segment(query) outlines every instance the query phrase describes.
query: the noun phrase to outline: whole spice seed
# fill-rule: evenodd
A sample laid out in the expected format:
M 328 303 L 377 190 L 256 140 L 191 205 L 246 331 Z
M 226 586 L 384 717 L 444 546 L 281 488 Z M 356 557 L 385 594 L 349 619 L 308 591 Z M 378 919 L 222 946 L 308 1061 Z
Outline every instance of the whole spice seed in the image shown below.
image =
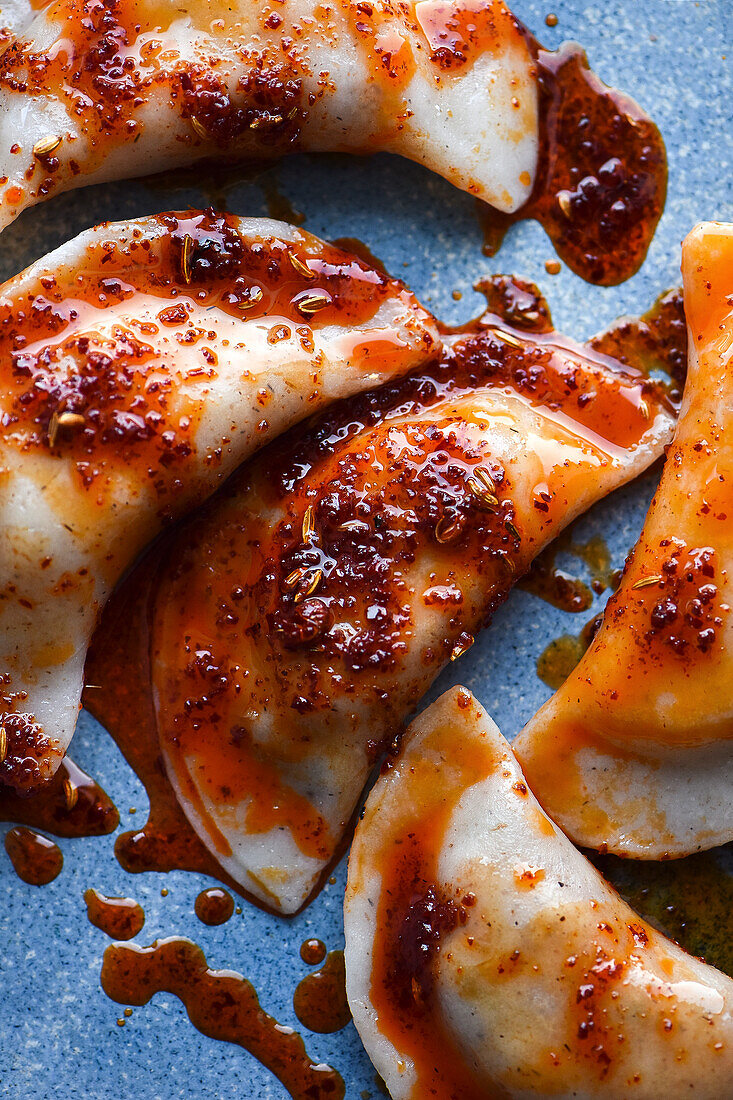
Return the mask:
M 315 537 L 316 533 L 315 518 L 313 505 L 308 505 L 303 517 L 302 526 L 302 541 L 307 544 Z
M 481 506 L 490 510 L 497 506 L 499 502 L 495 494 L 488 490 L 483 482 L 473 475 L 467 478 L 467 485 L 473 495 Z
M 565 190 L 561 190 L 557 196 L 557 202 L 564 216 L 570 220 L 572 215 L 572 211 L 569 192 Z
M 319 586 L 323 578 L 323 572 L 320 568 L 315 570 L 306 589 L 298 592 L 294 598 L 294 602 L 297 604 L 313 595 Z
M 331 299 L 325 295 L 321 294 L 310 294 L 299 299 L 295 303 L 299 311 L 306 315 L 311 315 L 325 308 L 331 303 Z
M 187 284 L 190 284 L 192 277 L 191 261 L 194 244 L 193 238 L 187 234 L 183 236 L 181 259 L 181 263 L 182 277 Z
M 62 138 L 57 135 L 48 135 L 35 143 L 32 149 L 33 154 L 36 159 L 42 159 L 49 156 L 61 144 Z
M 503 342 L 513 347 L 521 348 L 522 344 L 519 339 L 501 329 L 495 328 L 489 330 Z
M 663 579 L 661 575 L 649 575 L 649 576 L 641 578 L 632 585 L 632 589 L 641 589 L 659 584 Z
M 242 300 L 237 303 L 237 308 L 241 310 L 247 310 L 252 308 L 258 304 L 263 300 L 264 293 L 261 287 L 255 285 L 250 288 L 246 299 Z
M 48 437 L 50 445 L 54 447 L 60 432 L 70 430 L 72 431 L 83 427 L 85 423 L 85 417 L 81 414 L 68 411 L 54 412 L 50 419 L 48 429 Z
M 64 791 L 67 811 L 71 811 L 75 807 L 79 796 L 78 789 L 68 778 L 64 780 Z
M 306 574 L 307 570 L 303 567 L 298 567 L 290 572 L 283 582 L 285 588 L 290 589 L 294 588 Z
M 190 116 L 190 122 L 192 127 L 197 136 L 203 140 L 208 140 L 209 135 L 206 129 L 199 119 L 195 116 Z
M 649 420 L 650 416 L 650 411 L 649 406 L 646 400 L 641 399 L 639 403 L 639 408 L 642 415 L 645 420 Z
M 8 741 L 6 728 L 4 726 L 0 726 L 0 764 L 4 761 L 7 755 Z
M 463 526 L 458 516 L 444 515 L 438 521 L 435 528 L 435 535 L 436 541 L 440 544 L 444 544 L 455 540 L 461 533 Z
M 505 520 L 505 527 L 509 532 L 515 539 L 520 540 L 521 538 L 520 533 L 514 523 L 510 520 Z
M 296 272 L 305 278 L 311 280 L 316 278 L 316 273 L 310 270 L 302 260 L 298 256 L 290 252 L 288 254 L 291 264 Z

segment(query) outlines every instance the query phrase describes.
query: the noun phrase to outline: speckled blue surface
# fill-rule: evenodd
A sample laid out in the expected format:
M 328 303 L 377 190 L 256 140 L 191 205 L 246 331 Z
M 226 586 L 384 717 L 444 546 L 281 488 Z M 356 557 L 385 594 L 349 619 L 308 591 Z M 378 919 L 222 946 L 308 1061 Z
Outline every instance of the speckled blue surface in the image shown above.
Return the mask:
M 612 289 L 591 288 L 566 271 L 551 279 L 543 268 L 554 252 L 540 227 L 529 222 L 515 228 L 494 262 L 484 258 L 472 200 L 421 169 L 396 159 L 297 158 L 275 169 L 280 190 L 306 216 L 305 227 L 324 237 L 358 236 L 442 318 L 456 323 L 473 315 L 482 304 L 470 287 L 491 270 L 515 272 L 538 282 L 546 291 L 558 327 L 582 339 L 624 312 L 642 312 L 659 292 L 679 281 L 679 242 L 695 222 L 707 218 L 733 221 L 733 1 L 641 0 L 601 3 L 516 0 L 512 8 L 549 47 L 571 37 L 583 43 L 599 76 L 632 94 L 655 118 L 666 140 L 670 164 L 669 196 L 664 216 L 642 271 L 624 286 Z M 88 923 L 82 896 L 87 887 L 136 897 L 147 912 L 139 943 L 174 934 L 189 935 L 203 947 L 212 966 L 239 970 L 252 978 L 264 1006 L 283 1023 L 298 1026 L 291 1006 L 294 987 L 307 969 L 297 953 L 303 939 L 317 934 L 331 949 L 341 946 L 345 860 L 326 889 L 304 914 L 286 923 L 248 906 L 219 929 L 206 928 L 194 917 L 193 902 L 208 880 L 188 874 L 129 876 L 115 862 L 112 837 L 61 842 L 65 863 L 62 875 L 48 887 L 32 888 L 17 879 L 0 849 L 0 1091 L 11 1099 L 73 1097 L 152 1100 L 286 1097 L 284 1088 L 240 1048 L 206 1039 L 191 1026 L 176 998 L 160 994 L 118 1028 L 121 1007 L 107 999 L 98 982 L 106 936 Z M 587 617 L 562 614 L 524 592 L 516 592 L 466 657 L 441 680 L 433 694 L 459 679 L 475 691 L 508 736 L 514 735 L 549 693 L 535 673 L 536 659 L 551 637 L 578 630 Z M 0 277 L 4 278 L 93 222 L 211 201 L 207 193 L 125 183 L 65 196 L 23 216 L 0 240 Z M 104 731 L 84 713 L 73 744 L 73 756 L 105 786 L 120 808 L 123 829 L 144 818 L 147 806 L 143 790 Z M 650 477 L 604 502 L 578 526 L 578 539 L 597 531 L 606 536 L 617 567 L 636 538 L 654 483 Z M 304 1035 L 311 1056 L 333 1064 L 344 1075 L 348 1099 L 378 1095 L 372 1069 L 352 1025 L 334 1036 Z M 228 192 L 228 207 L 241 215 L 267 212 L 262 185 L 251 181 Z M 558 27 L 545 27 L 548 10 L 559 15 Z M 452 300 L 452 290 L 463 291 L 461 302 Z

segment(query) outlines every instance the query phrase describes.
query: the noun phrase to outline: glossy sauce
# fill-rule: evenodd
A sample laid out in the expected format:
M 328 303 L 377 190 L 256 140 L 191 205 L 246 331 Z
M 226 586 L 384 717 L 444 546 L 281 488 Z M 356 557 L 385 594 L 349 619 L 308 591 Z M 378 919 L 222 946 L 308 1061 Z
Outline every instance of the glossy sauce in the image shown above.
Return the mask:
M 187 869 L 210 874 L 242 892 L 197 837 L 166 778 L 151 699 L 147 600 L 150 584 L 169 617 L 174 646 L 166 656 L 183 662 L 169 703 L 164 695 L 165 735 L 177 753 L 189 742 L 210 769 L 212 791 L 220 787 L 227 805 L 246 792 L 256 773 L 261 794 L 256 818 L 249 814 L 251 830 L 289 827 L 303 852 L 327 860 L 338 853 L 337 837 L 330 836 L 301 796 L 289 791 L 279 768 L 256 748 L 246 727 L 226 721 L 228 707 L 241 714 L 243 672 L 230 672 L 231 653 L 216 651 L 250 621 L 242 617 L 248 585 L 258 605 L 252 623 L 271 622 L 270 644 L 278 649 L 281 676 L 315 645 L 323 656 L 307 663 L 302 682 L 292 681 L 293 708 L 282 717 L 281 730 L 292 727 L 292 744 L 281 737 L 281 749 L 297 763 L 302 753 L 303 716 L 326 705 L 332 686 L 319 670 L 324 658 L 343 663 L 350 678 L 380 675 L 375 682 L 394 712 L 394 729 L 437 670 L 504 598 L 524 563 L 521 531 L 515 526 L 510 484 L 498 466 L 490 474 L 502 498 L 499 508 L 484 509 L 464 480 L 477 460 L 470 437 L 466 446 L 434 432 L 430 411 L 448 398 L 460 402 L 482 384 L 499 387 L 560 418 L 568 401 L 576 431 L 585 430 L 611 452 L 639 438 L 646 426 L 639 401 L 659 400 L 658 390 L 639 375 L 615 380 L 604 373 L 608 360 L 598 358 L 599 374 L 580 375 L 572 363 L 589 352 L 553 334 L 548 309 L 534 288 L 504 279 L 484 287 L 491 305 L 525 327 L 511 329 L 494 313 L 472 323 L 440 362 L 371 393 L 340 402 L 310 424 L 286 434 L 238 474 L 232 493 L 258 469 L 266 470 L 267 492 L 287 503 L 288 519 L 264 538 L 258 527 L 257 545 L 242 549 L 243 506 L 237 504 L 230 528 L 219 519 L 214 530 L 225 552 L 211 577 L 197 569 L 198 541 L 212 538 L 201 515 L 150 553 L 109 600 L 88 657 L 86 672 L 85 704 L 111 733 L 147 789 L 151 804 L 150 818 L 141 830 L 118 837 L 115 853 L 128 871 Z M 412 562 L 422 541 L 432 547 L 455 562 L 457 546 L 466 569 L 485 574 L 485 603 L 466 611 L 444 585 L 429 598 L 444 601 L 446 636 L 413 689 L 399 673 L 401 631 L 408 615 L 402 588 L 391 586 L 392 571 Z M 367 451 L 389 418 L 414 413 L 409 425 L 415 455 L 389 488 L 392 508 L 407 493 L 410 536 L 379 526 L 385 500 L 364 498 L 356 511 L 349 462 L 358 454 L 357 477 L 372 477 L 375 468 Z M 344 464 L 325 503 L 312 511 L 317 543 L 304 545 L 301 530 L 312 489 L 338 459 Z M 342 601 L 351 621 L 358 622 L 352 601 L 362 599 L 352 577 L 365 589 L 360 635 L 344 639 L 330 629 Z M 327 575 L 314 597 L 304 598 L 284 580 L 320 566 Z M 229 844 L 210 817 L 207 822 L 214 852 L 228 855 Z M 195 619 L 196 633 L 212 640 L 205 652 L 184 652 Z M 380 441 L 374 452 L 386 471 L 394 462 Z M 386 614 L 367 615 L 379 591 Z M 455 533 L 445 533 L 446 508 L 454 518 Z M 357 537 L 342 529 L 359 516 Z M 455 471 L 443 464 L 455 450 Z M 377 759 L 383 747 L 369 749 Z
M 570 43 L 554 53 L 545 50 L 528 34 L 536 62 L 540 92 L 540 158 L 532 197 L 513 215 L 504 215 L 483 204 L 480 208 L 485 234 L 485 253 L 495 254 L 509 225 L 524 218 L 534 218 L 542 224 L 565 263 L 585 280 L 602 285 L 616 285 L 633 275 L 643 261 L 662 212 L 666 196 L 667 166 L 663 141 L 657 127 L 624 95 L 605 86 L 590 69 L 583 49 Z
M 281 1025 L 261 1008 L 254 988 L 246 979 L 229 971 L 216 972 L 208 968 L 203 951 L 189 940 L 174 938 L 158 942 L 150 947 L 111 945 L 105 952 L 101 976 L 102 988 L 111 999 L 121 1004 L 144 1005 L 158 992 L 165 991 L 177 996 L 183 1003 L 194 1027 L 208 1037 L 237 1044 L 249 1052 L 279 1079 L 294 1100 L 343 1100 L 346 1091 L 340 1074 L 329 1066 L 315 1063 L 308 1057 L 301 1037 L 291 1029 Z
M 5 836 L 5 848 L 14 869 L 18 876 L 25 882 L 32 885 L 46 885 L 55 879 L 61 872 L 63 865 L 63 856 L 59 846 L 41 834 L 24 826 L 18 826 L 11 829 Z
M 133 899 L 125 897 L 108 897 L 89 887 L 84 895 L 89 921 L 111 938 L 117 940 L 130 940 L 140 932 L 145 922 L 145 915 L 141 906 Z
M 526 575 L 519 583 L 520 587 L 538 596 L 559 609 L 568 612 L 579 612 L 588 610 L 592 604 L 594 596 L 606 590 L 611 581 L 610 558 L 607 546 L 601 537 L 595 536 L 583 543 L 577 543 L 569 532 L 565 532 L 535 559 Z M 559 554 L 567 554 L 577 557 L 587 565 L 592 577 L 592 589 L 582 580 L 569 574 L 556 563 Z
M 600 626 L 603 616 L 596 616 L 585 625 L 578 635 L 563 634 L 549 643 L 538 658 L 536 669 L 538 677 L 553 690 L 557 690 L 577 665 L 591 643 Z
M 311 938 L 302 943 L 300 949 L 300 955 L 302 960 L 309 965 L 318 965 L 326 958 L 326 946 L 320 939 Z
M 203 891 L 197 896 L 194 907 L 196 915 L 201 922 L 210 926 L 216 926 L 226 923 L 234 913 L 234 901 L 231 895 L 224 889 L 214 886 Z
M 444 1024 L 434 1000 L 434 965 L 441 948 L 441 939 L 466 921 L 466 910 L 473 896 L 441 884 L 436 867 L 447 826 L 464 789 L 491 774 L 499 763 L 491 747 L 481 742 L 459 743 L 446 767 L 450 769 L 444 784 L 436 781 L 435 763 L 429 762 L 432 738 L 440 746 L 441 730 L 426 740 L 424 760 L 415 760 L 409 779 L 414 796 L 406 813 L 384 815 L 391 827 L 380 835 L 380 852 L 369 860 L 381 870 L 381 883 L 374 921 L 377 931 L 374 936 L 370 996 L 380 1030 L 395 1046 L 399 1056 L 406 1056 L 414 1062 L 419 1088 L 412 1089 L 412 1100 L 430 1095 L 440 1100 L 486 1100 L 486 1087 L 478 1084 Z M 468 693 L 460 693 L 458 705 L 465 709 L 473 703 Z M 497 1087 L 496 1098 L 503 1097 L 503 1090 Z
M 322 1033 L 331 1033 L 343 1029 L 351 1021 L 351 1014 L 346 996 L 344 955 L 342 951 L 334 951 L 329 953 L 322 967 L 318 970 L 307 975 L 299 982 L 294 994 L 293 1005 L 295 1013 L 300 1022 L 311 1031 Z
M 107 793 L 67 756 L 61 762 L 57 771 L 49 782 L 29 794 L 20 795 L 8 787 L 0 787 L 0 821 L 18 822 L 63 837 L 103 836 L 112 833 L 119 823 L 119 813 Z

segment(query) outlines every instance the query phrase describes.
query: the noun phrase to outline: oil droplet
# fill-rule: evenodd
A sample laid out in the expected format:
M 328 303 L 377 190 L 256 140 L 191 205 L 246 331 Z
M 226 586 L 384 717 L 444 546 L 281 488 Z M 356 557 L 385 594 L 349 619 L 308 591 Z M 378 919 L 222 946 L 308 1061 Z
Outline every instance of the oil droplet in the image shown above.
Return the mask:
M 63 856 L 59 847 L 48 838 L 23 825 L 11 829 L 5 836 L 5 848 L 15 871 L 22 880 L 31 885 L 45 885 L 54 880 L 60 873 L 63 865 Z
M 548 27 L 554 27 L 558 25 L 558 16 L 554 13 L 548 13 L 545 18 L 545 22 Z
M 309 938 L 303 942 L 300 948 L 300 955 L 302 960 L 309 965 L 318 965 L 323 961 L 326 956 L 326 948 L 324 943 L 320 940 L 316 938 Z
M 122 1004 L 144 1005 L 158 992 L 168 992 L 182 1000 L 193 1026 L 208 1037 L 236 1044 L 248 1051 L 278 1078 L 294 1100 L 344 1100 L 345 1086 L 339 1073 L 326 1064 L 316 1063 L 308 1056 L 302 1038 L 290 1028 L 284 1027 L 262 1009 L 253 986 L 243 977 L 228 970 L 220 972 L 209 969 L 203 951 L 189 940 L 173 937 L 144 948 L 134 945 L 112 944 L 105 951 L 101 976 L 102 988 L 111 999 Z
M 351 1019 L 351 1015 L 346 997 L 344 956 L 342 951 L 334 951 L 329 953 L 322 967 L 302 979 L 296 988 L 293 1000 L 294 1011 L 300 1022 L 311 1031 L 322 1033 L 330 1033 L 338 1031 L 345 1027 Z
M 546 272 L 550 275 L 555 275 L 559 274 L 562 268 L 560 261 L 556 260 L 549 260 L 545 262 L 545 268 Z
M 216 926 L 226 923 L 231 917 L 234 911 L 234 901 L 231 895 L 221 887 L 213 887 L 202 891 L 196 899 L 194 908 L 196 915 L 201 922 L 210 926 Z
M 140 932 L 145 922 L 145 916 L 142 907 L 133 899 L 125 897 L 108 897 L 89 887 L 84 896 L 89 922 L 115 940 L 129 940 Z
M 577 665 L 590 645 L 602 621 L 602 616 L 598 616 L 587 622 L 578 635 L 564 634 L 550 642 L 538 658 L 536 669 L 538 677 L 553 690 L 558 689 Z

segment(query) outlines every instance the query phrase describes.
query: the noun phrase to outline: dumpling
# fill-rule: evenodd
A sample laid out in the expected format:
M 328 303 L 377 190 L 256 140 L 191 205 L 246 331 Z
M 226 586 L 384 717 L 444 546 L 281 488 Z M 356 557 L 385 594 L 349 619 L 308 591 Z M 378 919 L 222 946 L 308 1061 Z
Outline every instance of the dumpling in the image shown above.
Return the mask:
M 649 466 L 671 436 L 673 413 L 656 389 L 634 372 L 552 333 L 534 335 L 501 326 L 495 317 L 479 324 L 476 332 L 448 338 L 442 360 L 395 383 L 341 403 L 254 457 L 226 492 L 180 530 L 157 575 L 151 669 L 159 736 L 168 775 L 193 828 L 228 873 L 265 904 L 287 913 L 306 902 L 343 840 L 372 767 L 443 666 L 464 652 L 541 548 L 581 511 Z
M 535 793 L 549 813 L 577 843 L 642 858 L 680 856 L 733 839 L 730 805 L 733 788 L 733 527 L 733 225 L 710 223 L 698 226 L 684 241 L 682 261 L 685 309 L 689 330 L 689 368 L 682 413 L 658 490 L 618 592 L 610 599 L 599 633 L 576 669 L 520 735 L 514 747 Z
M 0 781 L 16 787 L 31 787 L 54 771 L 72 736 L 79 706 L 85 652 L 101 605 L 117 579 L 162 525 L 211 493 L 242 459 L 267 440 L 328 401 L 401 374 L 435 352 L 440 345 L 433 319 L 404 287 L 346 254 L 282 223 L 191 212 L 101 226 L 76 238 L 0 288 L 0 687 Z
M 508 745 L 484 710 L 466 690 L 456 687 L 416 719 L 406 734 L 400 753 L 372 790 L 351 849 L 345 908 L 347 993 L 354 1021 L 370 1057 L 395 1100 L 482 1100 L 487 1097 L 671 1098 L 694 1096 L 712 1100 L 729 1095 L 733 1074 L 733 980 L 688 954 L 639 918 L 540 809 Z
M 628 98 L 614 95 L 591 75 L 581 50 L 551 55 L 542 50 L 500 0 L 410 0 L 406 3 L 296 0 L 216 5 L 196 0 L 183 5 L 163 0 L 104 0 L 91 8 L 80 0 L 46 0 L 27 28 L 34 2 L 16 0 L 10 13 L 19 35 L 0 58 L 0 229 L 27 207 L 63 191 L 92 183 L 155 172 L 209 158 L 263 160 L 297 151 L 396 152 L 422 164 L 505 214 L 525 206 L 539 178 L 548 210 L 526 212 L 542 219 L 559 247 L 568 246 L 570 262 L 594 281 L 618 281 L 632 273 L 642 261 L 665 201 L 666 163 L 660 133 Z M 609 274 L 597 250 L 618 252 L 620 269 Z M 588 142 L 583 124 L 592 128 L 593 142 Z

